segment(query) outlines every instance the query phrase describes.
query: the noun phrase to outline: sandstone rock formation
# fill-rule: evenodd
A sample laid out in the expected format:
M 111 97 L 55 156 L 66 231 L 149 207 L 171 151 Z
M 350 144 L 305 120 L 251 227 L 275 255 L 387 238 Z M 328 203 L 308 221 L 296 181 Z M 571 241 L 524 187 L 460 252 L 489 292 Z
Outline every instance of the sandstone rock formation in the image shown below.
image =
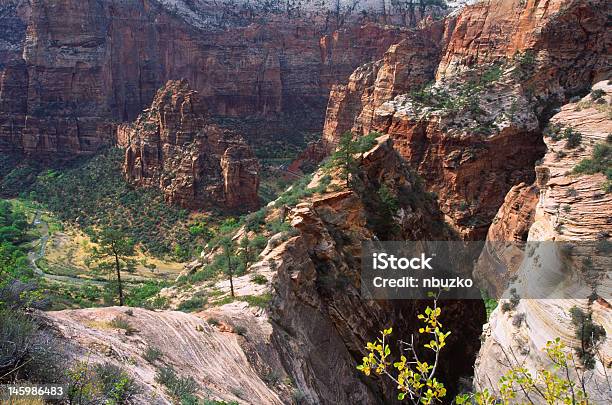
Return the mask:
M 385 49 L 405 35 L 406 29 L 389 27 L 352 18 L 338 29 L 322 14 L 295 16 L 272 10 L 248 9 L 250 3 L 243 5 L 180 0 L 122 1 L 64 0 L 51 2 L 41 1 L 2 0 L 1 6 L 0 73 L 0 150 L 25 153 L 34 156 L 57 156 L 68 158 L 80 153 L 90 153 L 111 140 L 114 133 L 113 123 L 133 120 L 152 100 L 158 89 L 169 80 L 185 78 L 200 94 L 211 114 L 226 117 L 263 117 L 264 123 L 256 122 L 253 139 L 258 140 L 262 134 L 279 137 L 301 129 L 320 130 L 330 86 L 346 79 L 354 68 L 369 60 L 380 58 Z
M 524 296 L 513 310 L 504 312 L 498 308 L 492 313 L 476 368 L 477 384 L 481 387 L 487 387 L 512 365 L 495 359 L 510 358 L 532 370 L 551 364 L 542 352 L 545 342 L 559 337 L 571 348 L 581 347 L 582 343 L 576 337 L 576 327 L 571 323 L 570 310 L 574 305 L 586 311 L 592 311 L 594 321 L 604 327 L 608 336 L 601 346 L 594 371 L 587 371 L 587 388 L 595 403 L 609 403 L 611 399 L 605 376 L 612 358 L 610 335 L 612 331 L 610 307 L 609 253 L 596 249 L 587 253 L 588 262 L 581 251 L 588 246 L 610 241 L 612 210 L 612 194 L 604 191 L 606 176 L 602 173 L 574 173 L 573 169 L 584 159 L 591 158 L 594 148 L 606 144 L 610 147 L 612 86 L 605 81 L 593 85 L 593 91 L 603 91 L 604 95 L 594 100 L 591 94 L 566 105 L 551 119 L 552 127 L 572 128 L 583 136 L 578 146 L 568 148 L 568 140 L 554 130 L 545 138 L 547 152 L 537 170 L 547 176 L 540 176 L 535 185 L 509 194 L 489 232 L 489 239 L 509 241 L 528 230 L 527 242 L 535 241 L 561 242 L 570 242 L 574 247 L 575 256 L 558 262 L 547 260 L 542 268 L 536 265 L 540 251 L 496 256 L 510 273 L 514 273 L 519 282 L 534 286 L 543 285 L 553 277 L 563 277 L 561 296 L 557 299 L 532 299 L 538 296 Z M 588 293 L 593 287 L 600 297 L 591 301 L 575 293 L 580 286 Z M 591 279 L 584 263 L 603 270 L 603 278 Z M 538 190 L 537 204 L 533 204 L 534 194 L 530 189 Z M 512 322 L 518 316 L 524 317 L 524 322 Z M 517 204 L 524 202 L 523 206 L 517 210 Z
M 275 327 L 274 342 L 284 360 L 286 369 L 309 400 L 314 403 L 376 403 L 396 397 L 393 384 L 371 388 L 355 376 L 354 367 L 355 359 L 360 359 L 365 342 L 386 325 L 392 325 L 397 337 L 409 336 L 416 321 L 416 315 L 425 303 L 416 301 L 366 301 L 360 295 L 360 257 L 362 240 L 389 239 L 389 225 L 376 226 L 380 208 L 371 198 L 383 183 L 399 196 L 412 195 L 412 199 L 401 199 L 393 220 L 399 232 L 395 237 L 408 240 L 443 239 L 452 237 L 442 223 L 442 216 L 431 199 L 418 185 L 415 176 L 395 151 L 389 138 L 384 136 L 373 149 L 365 154 L 360 162 L 359 176 L 365 187 L 364 193 L 342 190 L 328 193 L 298 205 L 289 214 L 292 226 L 300 231 L 299 235 L 286 242 L 277 264 L 278 274 L 275 286 L 276 294 L 271 307 L 271 318 Z M 441 373 L 450 386 L 470 373 L 467 359 L 478 344 L 475 336 L 480 334 L 478 324 L 484 315 L 481 302 L 445 302 L 445 324 L 456 332 L 442 365 Z M 462 362 L 453 362 L 453 358 L 462 358 Z M 456 322 L 461 322 L 462 326 L 452 327 Z
M 249 308 L 241 308 L 238 319 L 243 327 L 248 328 L 248 339 L 233 332 L 231 328 L 225 331 L 208 324 L 204 314 L 195 315 L 172 311 L 157 312 L 136 308 L 131 309 L 131 314 L 127 314 L 125 309 L 117 307 L 102 308 L 49 312 L 45 316 L 56 331 L 56 335 L 65 345 L 60 349 L 75 361 L 86 361 L 91 369 L 95 364 L 109 362 L 125 369 L 136 382 L 141 390 L 137 403 L 158 404 L 172 404 L 176 401 L 155 378 L 160 367 L 172 366 L 181 378 L 193 378 L 198 386 L 197 396 L 214 400 L 255 404 L 282 404 L 287 402 L 287 394 L 282 398 L 264 383 L 265 374 L 252 363 L 250 345 L 270 345 L 269 338 L 271 330 L 264 318 L 255 314 Z M 125 319 L 134 331 L 130 333 L 111 327 L 111 321 L 117 317 Z M 157 362 L 151 363 L 144 359 L 145 350 L 151 347 L 159 349 L 162 354 Z M 269 365 L 278 365 L 273 358 L 267 358 Z
M 551 107 L 590 85 L 593 78 L 604 77 L 608 69 L 606 45 L 610 40 L 604 17 L 610 9 L 607 1 L 577 1 L 529 2 L 496 0 L 468 6 L 455 16 L 448 17 L 445 22 L 427 26 L 425 38 L 436 38 L 442 43 L 438 46 L 417 41 L 421 34 L 415 33 L 412 38 L 390 48 L 383 60 L 360 67 L 353 74 L 347 86 L 334 88 L 330 98 L 324 132 L 324 142 L 330 151 L 343 132 L 349 130 L 361 134 L 376 131 L 392 135 L 400 152 L 419 170 L 429 189 L 440 196 L 440 207 L 456 230 L 466 239 L 481 239 L 511 186 L 533 182 L 533 165 L 543 152 L 540 132 L 549 115 Z M 425 88 L 419 86 L 435 77 L 435 81 Z
M 150 108 L 145 110 L 133 124 L 123 124 L 118 127 L 117 136 L 119 145 L 125 148 L 124 172 L 128 180 L 139 186 L 157 187 L 161 189 L 168 202 L 192 209 L 218 207 L 236 211 L 242 211 L 258 207 L 259 165 L 250 148 L 241 137 L 214 124 L 210 124 L 206 109 L 197 92 L 190 89 L 186 80 L 168 82 L 157 94 Z

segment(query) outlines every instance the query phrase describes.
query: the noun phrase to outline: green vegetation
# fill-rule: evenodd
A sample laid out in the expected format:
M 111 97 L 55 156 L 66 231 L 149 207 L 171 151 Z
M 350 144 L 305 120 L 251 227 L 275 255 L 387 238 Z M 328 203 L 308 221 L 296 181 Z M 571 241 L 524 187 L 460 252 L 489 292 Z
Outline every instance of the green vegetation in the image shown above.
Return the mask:
M 40 170 L 37 163 L 25 164 L 21 161 L 21 157 L 16 156 L 12 156 L 9 154 L 4 153 L 0 155 L 0 196 L 7 196 L 14 197 L 24 192 L 36 181 L 37 175 Z
M 135 272 L 136 261 L 133 257 L 135 254 L 135 249 L 134 242 L 130 239 L 118 228 L 102 228 L 104 229 L 90 231 L 92 242 L 96 244 L 92 249 L 90 259 L 98 272 L 110 274 L 115 273 L 119 306 L 124 306 L 124 301 L 123 286 L 121 276 L 122 272 Z
M 500 63 L 495 63 L 484 69 L 475 70 L 466 72 L 466 80 L 454 82 L 449 89 L 434 86 L 432 82 L 410 93 L 410 98 L 416 103 L 416 107 L 419 111 L 423 108 L 431 108 L 435 110 L 445 110 L 451 112 L 455 112 L 467 110 L 476 115 L 480 115 L 482 111 L 479 106 L 478 101 L 478 95 L 495 83 L 499 81 L 503 73 L 503 65 Z
M 520 297 L 517 293 L 516 289 L 511 287 L 510 292 L 510 299 L 502 304 L 501 309 L 503 313 L 510 312 L 514 310 L 518 305 L 520 302 Z
M 565 149 L 573 149 L 579 146 L 582 142 L 582 135 L 580 132 L 576 131 L 570 127 L 564 128 L 559 124 L 555 123 L 551 123 L 543 132 L 543 136 L 547 137 L 556 142 L 562 139 L 566 139 Z M 560 157 L 566 156 L 564 152 L 560 151 L 559 153 L 563 153 Z
M 233 277 L 244 275 L 250 264 L 256 261 L 258 256 L 268 243 L 269 237 L 281 233 L 280 241 L 285 240 L 296 232 L 285 220 L 283 213 L 290 207 L 307 197 L 324 192 L 331 181 L 331 176 L 327 175 L 323 176 L 316 187 L 308 187 L 313 175 L 306 175 L 296 182 L 278 197 L 273 207 L 264 207 L 257 211 L 238 218 L 228 217 L 215 228 L 207 226 L 213 236 L 209 239 L 205 250 L 215 253 L 211 261 L 200 270 L 190 275 L 181 276 L 178 280 L 179 285 L 196 284 L 207 280 L 211 280 L 224 273 L 230 281 L 230 288 L 233 284 Z M 233 239 L 237 231 L 243 226 L 252 236 L 244 236 L 237 242 Z M 272 209 L 280 209 L 280 215 L 272 220 L 265 220 Z
M 391 188 L 387 186 L 384 182 L 380 187 L 377 193 L 382 209 L 380 213 L 381 219 L 383 226 L 386 226 L 390 228 L 397 226 L 394 217 L 396 214 L 399 207 L 399 201 L 396 195 Z
M 455 397 L 455 403 L 459 405 L 509 405 L 523 402 L 520 397 L 527 398 L 529 403 L 564 404 L 588 404 L 588 395 L 584 388 L 584 381 L 576 382 L 570 378 L 572 372 L 581 372 L 573 364 L 573 356 L 567 352 L 564 344 L 558 338 L 553 341 L 548 341 L 544 350 L 551 365 L 537 370 L 535 375 L 521 364 L 513 365 L 499 380 L 497 386 L 477 392 L 463 394 Z
M 189 255 L 196 248 L 198 239 L 205 239 L 206 235 L 190 232 L 186 211 L 165 203 L 160 192 L 153 189 L 135 189 L 126 182 L 121 172 L 122 152 L 118 149 L 108 149 L 93 157 L 79 159 L 67 167 L 42 171 L 33 164 L 18 167 L 1 179 L 0 188 L 3 195 L 15 195 L 20 194 L 22 198 L 35 200 L 41 203 L 55 215 L 60 221 L 79 225 L 83 229 L 92 226 L 101 228 L 111 226 L 117 227 L 144 250 L 157 257 L 162 257 L 174 254 L 176 246 L 180 246 L 180 253 L 187 251 Z M 28 176 L 17 176 L 16 172 L 28 171 Z
M 604 327 L 595 323 L 592 318 L 592 311 L 586 312 L 575 306 L 570 309 L 572 323 L 576 329 L 575 333 L 576 337 L 581 343 L 580 347 L 575 348 L 576 351 L 584 367 L 591 370 L 595 367 L 598 348 L 606 337 L 606 332 Z
M 487 320 L 489 320 L 491 314 L 496 307 L 497 307 L 498 303 L 494 298 L 491 298 L 485 290 L 481 290 L 481 293 L 485 307 Z
M 125 331 L 126 335 L 130 335 L 135 333 L 137 331 L 136 330 L 125 316 L 121 316 L 119 315 L 112 319 L 109 324 L 112 327 L 117 329 L 121 329 Z
M 238 299 L 246 302 L 250 304 L 249 305 L 258 307 L 262 308 L 266 308 L 270 302 L 272 298 L 270 294 L 266 293 L 258 296 L 252 295 L 243 295 L 245 296 L 235 297 Z
M 58 310 L 70 308 L 86 308 L 99 306 L 103 304 L 102 300 L 106 291 L 102 287 L 86 282 L 80 285 L 68 283 L 63 283 L 41 279 L 39 282 L 40 287 L 44 292 L 45 297 L 50 301 L 51 310 Z
M 325 176 L 320 180 L 320 184 L 316 187 L 309 189 L 308 185 L 312 180 L 312 175 L 306 175 L 293 184 L 284 192 L 278 197 L 273 207 L 279 208 L 285 206 L 289 207 L 294 206 L 303 199 L 311 196 L 317 193 L 321 193 L 325 191 L 331 180 L 331 177 Z
M 366 375 L 375 374 L 391 380 L 398 389 L 397 399 L 416 405 L 426 405 L 440 402 L 451 403 L 445 399 L 447 393 L 443 383 L 437 380 L 436 374 L 440 353 L 450 332 L 444 332 L 439 320 L 442 311 L 434 301 L 433 307 L 427 307 L 424 313 L 417 316 L 424 323 L 419 329 L 419 335 L 424 335 L 425 339 L 414 338 L 401 342 L 404 349 L 397 360 L 393 361 L 392 347 L 389 342 L 392 328 L 384 329 L 377 340 L 366 344 L 366 353 L 357 369 Z M 528 403 L 567 404 L 587 404 L 589 396 L 585 389 L 585 374 L 573 361 L 573 357 L 558 337 L 553 341 L 548 341 L 544 350 L 550 362 L 545 368 L 538 369 L 535 374 L 518 361 L 509 357 L 508 371 L 499 379 L 496 387 L 485 388 L 481 391 L 469 392 L 457 395 L 452 403 L 460 405 L 509 405 L 523 402 L 521 398 L 527 398 Z M 419 359 L 422 348 L 434 353 L 432 364 Z M 416 342 L 427 341 L 420 348 Z M 577 380 L 572 379 L 572 375 L 577 376 Z
M 341 175 L 345 182 L 346 188 L 353 188 L 354 184 L 351 182 L 357 169 L 357 161 L 354 154 L 362 154 L 371 149 L 376 144 L 376 140 L 381 134 L 374 132 L 362 137 L 356 136 L 350 132 L 345 132 L 341 137 L 338 146 L 332 155 L 330 161 L 331 166 L 340 170 Z
M 255 283 L 256 284 L 262 285 L 266 285 L 268 282 L 267 278 L 264 276 L 260 274 L 256 274 L 252 276 L 251 277 L 251 281 Z
M 233 282 L 234 270 L 234 265 L 232 262 L 232 258 L 234 249 L 234 245 L 233 240 L 229 237 L 225 237 L 219 242 L 223 250 L 223 255 L 225 259 L 225 263 L 224 267 L 225 271 L 228 276 L 230 284 L 230 292 L 232 297 L 236 296 L 235 295 Z
M 582 140 L 582 134 L 568 127 L 564 130 L 563 134 L 563 138 L 566 139 L 566 143 L 565 147 L 568 149 L 572 149 L 577 147 L 581 144 Z
M 513 58 L 513 62 L 515 67 L 513 74 L 517 79 L 524 80 L 533 74 L 536 63 L 536 56 L 533 50 L 527 50 L 523 52 L 516 52 Z
M 0 305 L 0 384 L 11 383 L 15 381 L 26 381 L 44 383 L 58 382 L 61 378 L 64 361 L 57 352 L 57 342 L 46 334 L 41 326 L 33 316 L 25 311 L 28 307 L 22 307 L 24 303 L 19 301 L 19 297 L 9 297 L 6 290 L 0 290 L 1 297 L 3 301 Z
M 197 404 L 198 400 L 195 394 L 198 389 L 198 385 L 194 379 L 190 377 L 186 378 L 178 376 L 175 370 L 170 365 L 159 369 L 156 374 L 155 381 L 164 386 L 165 386 L 168 393 L 180 403 L 190 403 Z
M 414 345 L 415 338 L 411 339 L 411 343 L 406 342 L 408 349 L 401 354 L 398 362 L 391 362 L 391 347 L 389 343 L 389 337 L 392 333 L 392 328 L 385 329 L 376 341 L 368 343 L 366 347 L 367 356 L 363 357 L 363 363 L 356 368 L 368 376 L 373 372 L 391 379 L 399 391 L 397 399 L 401 401 L 405 399 L 410 401 L 414 404 L 428 405 L 442 400 L 446 395 L 444 384 L 438 381 L 435 376 L 439 361 L 439 354 L 446 344 L 446 339 L 451 332 L 444 332 L 439 321 L 441 310 L 437 305 L 437 301 L 433 300 L 433 308 L 428 306 L 423 314 L 418 314 L 418 319 L 422 320 L 424 326 L 419 329 L 419 334 L 424 336 L 428 343 L 423 344 L 423 348 L 433 352 L 434 360 L 432 364 L 419 360 L 419 348 Z
M 596 89 L 591 92 L 590 95 L 591 100 L 596 101 L 602 98 L 606 94 L 604 90 L 602 89 Z
M 203 309 L 207 302 L 207 297 L 198 295 L 180 303 L 178 307 L 178 310 L 186 312 L 191 312 Z
M 612 144 L 608 139 L 606 142 L 595 145 L 591 157 L 583 160 L 573 169 L 573 173 L 578 174 L 590 174 L 601 173 L 605 175 L 607 179 L 602 187 L 606 193 L 612 192 Z
M 166 298 L 159 295 L 159 294 L 163 288 L 170 286 L 170 283 L 163 281 L 157 281 L 149 280 L 130 289 L 127 294 L 125 302 L 127 306 L 136 307 L 142 307 L 152 309 L 162 309 L 167 307 L 168 303 Z
M 216 318 L 212 317 L 207 319 L 207 323 L 212 326 L 219 326 L 220 324 L 219 320 Z
M 110 363 L 97 364 L 92 367 L 87 362 L 79 362 L 69 369 L 66 374 L 68 385 L 68 390 L 67 395 L 69 403 L 75 404 L 103 403 L 108 404 L 120 404 L 131 403 L 135 397 L 141 390 L 127 373 L 119 367 Z
M 154 363 L 162 357 L 163 353 L 159 348 L 152 346 L 148 345 L 150 346 L 147 346 L 143 355 L 143 357 L 146 361 L 150 363 Z

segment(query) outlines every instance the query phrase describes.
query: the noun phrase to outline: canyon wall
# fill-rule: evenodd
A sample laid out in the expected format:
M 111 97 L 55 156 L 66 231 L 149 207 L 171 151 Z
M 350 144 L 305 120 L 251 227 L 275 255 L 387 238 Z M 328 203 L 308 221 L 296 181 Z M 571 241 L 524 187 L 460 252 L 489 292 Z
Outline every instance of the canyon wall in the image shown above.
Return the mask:
M 146 109 L 132 124 L 121 124 L 116 131 L 119 145 L 125 148 L 124 172 L 129 182 L 139 186 L 160 188 L 168 202 L 192 209 L 219 207 L 232 211 L 243 211 L 259 207 L 259 164 L 251 149 L 239 135 L 209 122 L 210 117 L 198 92 L 191 90 L 186 80 L 169 82 L 158 91 L 150 108 Z
M 610 322 L 610 251 L 604 247 L 611 243 L 612 196 L 610 190 L 611 121 L 612 87 L 607 80 L 596 84 L 590 94 L 564 106 L 551 118 L 551 129 L 545 138 L 547 150 L 542 162 L 536 167 L 537 179 L 532 186 L 523 186 L 509 194 L 489 231 L 488 241 L 512 241 L 518 234 L 526 242 L 545 242 L 555 247 L 555 254 L 560 260 L 551 260 L 546 249 L 534 248 L 517 249 L 517 244 L 510 252 L 502 245 L 493 243 L 494 249 L 482 253 L 481 260 L 501 262 L 504 270 L 500 275 L 484 274 L 489 279 L 507 279 L 513 277 L 528 286 L 541 286 L 551 282 L 558 286 L 560 295 L 552 299 L 533 299 L 543 297 L 523 294 L 517 305 L 508 306 L 508 300 L 503 300 L 493 313 L 485 331 L 484 340 L 475 371 L 477 385 L 482 388 L 488 387 L 510 368 L 520 364 L 533 372 L 542 367 L 551 365 L 551 361 L 543 351 L 547 341 L 560 338 L 575 354 L 579 372 L 584 374 L 586 387 L 594 403 L 610 403 L 609 379 L 606 374 L 612 360 L 610 337 L 612 326 Z M 577 336 L 577 325 L 573 323 L 571 313 L 574 306 L 591 315 L 594 322 L 604 327 L 607 336 L 600 344 L 592 370 L 583 365 L 578 354 L 583 343 Z M 582 135 L 578 145 L 572 146 L 563 134 L 568 127 Z M 576 169 L 586 161 L 599 165 L 600 169 L 581 171 Z M 572 245 L 571 255 L 564 254 L 563 243 Z M 585 294 L 575 294 L 579 289 L 586 289 Z M 592 277 L 594 271 L 600 273 L 600 277 Z
M 373 341 L 381 329 L 393 326 L 393 339 L 408 339 L 416 330 L 419 322 L 417 316 L 429 302 L 405 300 L 369 300 L 364 298 L 360 288 L 361 250 L 363 240 L 449 240 L 453 235 L 443 224 L 443 218 L 434 201 L 423 189 L 412 169 L 394 149 L 392 140 L 387 137 L 378 138 L 378 144 L 360 158 L 356 176 L 363 188 L 358 191 L 345 189 L 339 176 L 333 182 L 340 191 L 328 192 L 297 205 L 288 215 L 292 226 L 300 232 L 279 248 L 275 294 L 269 314 L 274 326 L 273 341 L 287 370 L 310 403 L 339 404 L 365 403 L 372 404 L 393 402 L 397 396 L 395 384 L 380 379 L 362 380 L 353 369 L 363 356 L 366 342 Z M 482 302 L 469 301 L 444 301 L 443 325 L 453 331 L 439 367 L 439 377 L 449 389 L 449 399 L 462 379 L 471 375 L 471 360 L 479 345 L 478 337 L 485 314 Z M 398 205 L 389 222 L 381 221 L 382 204 L 375 197 L 383 184 L 398 198 Z
M 3 39 L 0 46 L 0 146 L 2 151 L 19 151 L 41 157 L 46 155 L 69 157 L 82 153 L 90 153 L 113 139 L 115 122 L 132 121 L 152 100 L 158 89 L 170 79 L 187 79 L 194 90 L 198 91 L 211 114 L 226 117 L 261 116 L 274 122 L 276 127 L 267 129 L 269 133 L 288 131 L 293 133 L 301 129 L 320 130 L 329 89 L 334 84 L 345 80 L 353 69 L 366 61 L 380 58 L 385 49 L 405 36 L 406 29 L 379 25 L 354 17 L 337 30 L 322 16 L 297 16 L 236 10 L 233 4 L 212 5 L 201 1 L 124 1 L 64 0 L 51 2 L 36 0 L 30 2 L 2 0 Z M 266 125 L 260 123 L 255 136 L 266 131 Z M 294 117 L 285 121 L 278 117 Z M 286 123 L 291 122 L 291 132 Z
M 395 140 L 396 149 L 417 168 L 430 190 L 438 194 L 441 208 L 450 224 L 466 239 L 484 239 L 489 225 L 512 186 L 533 181 L 533 165 L 543 154 L 541 131 L 553 108 L 570 96 L 589 87 L 592 81 L 609 75 L 609 48 L 611 36 L 606 28 L 606 16 L 611 8 L 606 1 L 576 1 L 528 2 L 496 0 L 468 6 L 442 23 L 435 23 L 389 49 L 382 60 L 362 66 L 355 71 L 346 86 L 335 86 L 331 92 L 323 135 L 323 143 L 330 152 L 346 130 L 362 135 L 372 131 L 390 134 Z M 428 43 L 427 38 L 437 39 L 439 45 Z M 426 42 L 418 41 L 422 34 Z

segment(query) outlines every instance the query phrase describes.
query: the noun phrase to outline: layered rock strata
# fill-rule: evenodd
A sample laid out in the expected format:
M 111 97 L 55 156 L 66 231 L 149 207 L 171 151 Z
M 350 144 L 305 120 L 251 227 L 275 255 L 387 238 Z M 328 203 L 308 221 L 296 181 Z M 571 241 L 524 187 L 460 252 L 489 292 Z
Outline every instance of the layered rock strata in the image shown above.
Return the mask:
M 219 207 L 232 211 L 242 211 L 255 208 L 259 205 L 258 189 L 259 185 L 259 164 L 249 147 L 241 137 L 214 124 L 210 124 L 206 109 L 197 92 L 190 89 L 186 80 L 168 82 L 157 94 L 150 108 L 145 110 L 133 124 L 123 124 L 118 127 L 117 136 L 119 145 L 125 148 L 124 173 L 129 181 L 139 186 L 160 188 L 168 202 L 192 209 Z
M 427 33 L 426 38 L 440 38 L 440 45 L 425 44 L 413 39 L 391 47 L 382 60 L 358 68 L 344 87 L 332 89 L 323 136 L 329 152 L 347 130 L 362 134 L 375 131 L 390 134 L 396 141 L 396 147 L 418 170 L 425 179 L 428 188 L 440 196 L 440 207 L 456 230 L 466 239 L 483 239 L 491 221 L 512 186 L 533 181 L 533 165 L 542 155 L 541 131 L 550 114 L 551 108 L 576 93 L 589 87 L 593 79 L 606 77 L 609 67 L 607 48 L 611 38 L 605 20 L 611 6 L 605 1 L 578 1 L 528 2 L 496 0 L 468 6 L 456 15 L 424 29 L 438 31 L 438 36 Z M 426 88 L 420 85 L 433 80 Z
M 533 186 L 510 192 L 489 231 L 488 239 L 509 241 L 528 230 L 526 242 L 546 242 L 556 248 L 558 261 L 545 257 L 539 249 L 524 251 L 516 248 L 510 256 L 494 251 L 482 253 L 503 264 L 519 283 L 537 287 L 553 281 L 560 289 L 554 300 L 536 296 L 524 296 L 512 310 L 495 309 L 485 332 L 485 340 L 476 366 L 477 385 L 487 387 L 511 366 L 516 366 L 515 361 L 499 363 L 496 359 L 512 359 L 533 371 L 551 364 L 543 351 L 546 342 L 559 337 L 574 352 L 579 369 L 585 373 L 587 389 L 594 403 L 609 403 L 611 399 L 607 376 L 612 358 L 610 340 L 611 326 L 609 269 L 611 261 L 609 251 L 601 247 L 611 244 L 612 195 L 609 191 L 609 178 L 601 171 L 610 170 L 612 86 L 606 81 L 595 84 L 590 94 L 563 107 L 551 120 L 551 127 L 545 140 L 547 151 L 542 162 L 537 168 L 538 178 Z M 593 371 L 584 368 L 576 352 L 583 344 L 579 339 L 569 311 L 573 306 L 592 313 L 593 321 L 605 328 L 607 337 L 600 344 Z M 601 169 L 593 171 L 576 169 L 585 165 L 585 159 L 600 163 Z M 570 143 L 565 132 L 568 128 L 582 136 L 577 145 Z M 571 255 L 564 254 L 563 244 L 573 246 Z M 597 268 L 601 277 L 591 277 Z M 586 299 L 592 289 L 597 294 Z M 584 294 L 576 294 L 576 290 L 585 290 Z M 604 152 L 594 155 L 596 149 Z M 524 206 L 517 210 L 516 203 Z
M 354 68 L 367 61 L 380 58 L 384 50 L 404 36 L 407 29 L 381 25 L 352 17 L 339 26 L 320 14 L 310 13 L 296 15 L 248 4 L 242 5 L 197 1 L 137 0 L 100 2 L 92 0 L 31 1 L 5 0 L 1 2 L 0 77 L 0 150 L 25 153 L 37 157 L 70 157 L 78 154 L 91 153 L 112 139 L 113 123 L 133 120 L 152 100 L 159 88 L 169 80 L 186 79 L 198 91 L 213 115 L 228 117 L 263 117 L 264 121 L 255 125 L 258 132 L 271 136 L 283 136 L 301 130 L 320 130 L 330 86 L 346 79 Z M 266 131 L 266 120 L 274 122 L 274 127 Z M 280 115 L 288 120 L 283 122 L 276 120 Z
M 292 226 L 299 230 L 299 234 L 285 243 L 277 267 L 276 295 L 272 303 L 271 316 L 275 329 L 273 337 L 286 369 L 311 403 L 377 403 L 395 398 L 395 385 L 377 381 L 378 387 L 356 376 L 354 367 L 363 355 L 363 347 L 381 328 L 393 325 L 395 338 L 402 339 L 415 332 L 414 327 L 418 322 L 416 316 L 427 303 L 418 301 L 364 300 L 360 290 L 360 267 L 361 244 L 363 240 L 396 238 L 406 240 L 430 240 L 451 238 L 452 234 L 443 224 L 443 219 L 434 202 L 420 186 L 413 172 L 393 148 L 392 141 L 387 137 L 381 137 L 377 145 L 360 159 L 358 175 L 365 189 L 358 192 L 340 189 L 296 206 L 289 214 Z M 470 374 L 469 358 L 479 344 L 477 339 L 484 314 L 481 301 L 456 302 L 448 301 L 444 303 L 444 325 L 456 333 L 441 364 L 440 376 L 451 388 L 462 378 Z M 399 198 L 397 211 L 393 213 L 392 224 L 379 224 L 381 208 L 374 197 L 383 183 Z M 393 237 L 389 233 L 391 228 L 397 229 Z

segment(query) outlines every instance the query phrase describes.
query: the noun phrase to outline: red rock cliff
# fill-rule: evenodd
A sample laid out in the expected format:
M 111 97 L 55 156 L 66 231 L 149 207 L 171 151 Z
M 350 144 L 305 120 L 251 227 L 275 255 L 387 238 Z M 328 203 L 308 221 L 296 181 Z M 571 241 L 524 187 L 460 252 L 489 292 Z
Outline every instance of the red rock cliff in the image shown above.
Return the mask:
M 322 18 L 290 17 L 280 14 L 237 13 L 222 5 L 211 5 L 199 0 L 170 2 L 153 0 L 103 1 L 85 0 L 31 1 L 22 13 L 14 1 L 5 0 L 8 17 L 2 16 L 10 46 L 0 45 L 0 66 L 10 60 L 23 58 L 8 74 L 0 67 L 2 93 L 3 104 L 18 104 L 21 108 L 0 108 L 0 146 L 2 151 L 22 151 L 32 155 L 62 155 L 66 157 L 92 152 L 111 138 L 114 132 L 111 123 L 133 120 L 151 101 L 159 88 L 170 79 L 187 79 L 214 115 L 235 117 L 258 116 L 273 120 L 280 127 L 291 121 L 291 133 L 304 128 L 318 130 L 322 127 L 325 105 L 330 86 L 346 79 L 353 69 L 366 61 L 379 58 L 387 47 L 401 38 L 407 30 L 351 21 L 334 33 Z M 269 132 L 282 136 L 284 132 L 273 127 Z M 281 120 L 281 116 L 291 116 L 295 119 Z M 265 132 L 266 124 L 257 129 Z
M 206 121 L 207 114 L 199 94 L 189 88 L 187 81 L 169 81 L 157 94 L 150 108 L 145 110 L 133 124 L 121 124 L 117 131 L 117 137 L 121 146 L 126 147 L 124 169 L 127 179 L 137 185 L 160 188 L 168 201 L 191 209 L 219 207 L 238 212 L 258 207 L 259 165 L 250 148 L 241 137 Z
M 610 3 L 600 0 L 533 2 L 495 0 L 468 6 L 456 16 L 425 28 L 425 38 L 438 38 L 440 45 L 420 41 L 418 31 L 412 38 L 390 48 L 381 61 L 364 65 L 355 71 L 346 86 L 335 86 L 330 96 L 323 136 L 328 152 L 336 144 L 342 132 L 349 130 L 363 134 L 376 130 L 394 137 L 396 149 L 417 168 L 430 190 L 438 194 L 441 208 L 454 228 L 466 239 L 484 238 L 488 227 L 511 187 L 522 182 L 531 183 L 533 179 L 533 165 L 543 152 L 541 130 L 551 108 L 576 92 L 590 86 L 591 82 L 609 72 L 607 45 L 611 42 L 605 16 L 610 12 Z M 431 80 L 431 84 L 422 90 L 421 85 Z

